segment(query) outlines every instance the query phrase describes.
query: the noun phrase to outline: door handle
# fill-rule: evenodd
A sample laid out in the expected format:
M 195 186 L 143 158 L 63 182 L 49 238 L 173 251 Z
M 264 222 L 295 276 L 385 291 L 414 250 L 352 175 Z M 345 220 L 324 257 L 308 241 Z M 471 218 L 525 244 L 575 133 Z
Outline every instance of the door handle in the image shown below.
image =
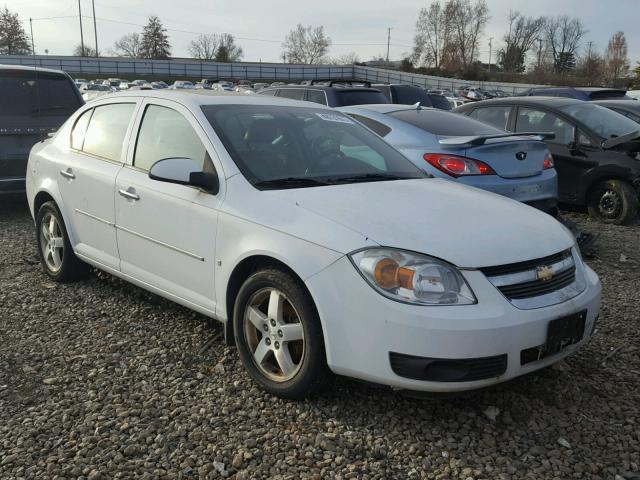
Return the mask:
M 128 199 L 136 201 L 140 199 L 140 197 L 136 194 L 134 189 L 132 187 L 128 187 L 130 188 L 126 190 L 124 189 L 119 189 L 119 194 L 124 197 Z
M 68 179 L 74 179 L 76 178 L 71 168 L 67 168 L 66 170 L 62 170 L 60 171 L 60 175 Z

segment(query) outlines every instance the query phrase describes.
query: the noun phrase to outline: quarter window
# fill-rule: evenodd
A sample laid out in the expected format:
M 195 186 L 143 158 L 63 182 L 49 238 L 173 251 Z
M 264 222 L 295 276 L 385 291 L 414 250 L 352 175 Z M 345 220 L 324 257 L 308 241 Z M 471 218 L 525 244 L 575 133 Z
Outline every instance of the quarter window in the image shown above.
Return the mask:
M 77 119 L 75 124 L 71 133 L 71 148 L 78 150 L 82 150 L 85 135 L 93 109 L 90 109 L 85 112 Z
M 89 122 L 84 139 L 82 151 L 110 160 L 119 162 L 121 161 L 124 138 L 136 104 L 130 103 L 121 103 L 99 106 L 95 108 Z
M 323 105 L 327 105 L 326 97 L 324 92 L 320 90 L 307 90 L 307 101 L 313 102 L 316 103 Z
M 147 172 L 155 162 L 169 158 L 188 158 L 196 162 L 205 170 L 212 170 L 212 163 L 202 142 L 192 126 L 184 116 L 171 108 L 155 105 L 149 105 L 145 111 L 138 136 L 134 160 L 134 166 Z
M 354 114 L 348 114 L 353 118 L 364 125 L 377 134 L 382 137 L 386 136 L 387 134 L 391 132 L 391 128 L 379 122 L 369 118 L 360 115 Z
M 516 132 L 554 132 L 556 137 L 548 142 L 568 145 L 574 141 L 575 133 L 574 126 L 554 114 L 549 112 L 525 108 L 519 108 L 516 123 Z

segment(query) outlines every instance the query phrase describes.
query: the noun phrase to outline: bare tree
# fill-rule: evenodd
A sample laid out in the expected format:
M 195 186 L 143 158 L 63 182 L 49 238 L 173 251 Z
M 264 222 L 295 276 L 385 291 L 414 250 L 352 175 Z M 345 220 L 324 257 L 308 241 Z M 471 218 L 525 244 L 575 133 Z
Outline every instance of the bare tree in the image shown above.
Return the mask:
M 593 48 L 593 42 L 589 41 L 587 45 L 584 55 L 579 58 L 576 67 L 576 76 L 584 79 L 584 83 L 589 86 L 600 85 L 604 82 L 606 65 L 603 56 Z
M 360 58 L 356 52 L 350 52 L 343 54 L 333 58 L 330 61 L 331 64 L 338 65 L 352 65 L 360 62 Z
M 416 25 L 416 29 L 414 39 L 414 49 L 412 59 L 414 64 L 432 66 L 437 69 L 441 67 L 442 62 L 443 52 L 448 44 L 451 40 L 451 21 L 447 14 L 447 9 L 443 7 L 440 1 L 436 0 L 430 4 L 428 8 L 421 8 Z
M 451 39 L 454 44 L 463 68 L 466 69 L 473 63 L 477 55 L 479 40 L 490 17 L 488 7 L 485 0 L 478 0 L 473 6 L 470 0 L 449 0 L 445 6 L 446 16 L 451 22 L 452 35 Z
M 84 45 L 84 49 L 81 44 L 79 44 L 74 47 L 73 54 L 74 56 L 85 57 L 97 57 L 95 49 L 87 45 Z
M 199 59 L 206 60 L 215 60 L 221 62 L 232 62 L 239 61 L 243 55 L 243 51 L 241 47 L 235 43 L 235 39 L 233 35 L 224 33 L 225 34 L 204 34 L 200 35 L 190 43 L 189 50 L 192 56 Z
M 575 58 L 582 39 L 587 32 L 581 20 L 577 18 L 571 18 L 565 15 L 549 19 L 545 23 L 545 34 L 553 59 L 555 73 L 559 74 L 563 74 L 571 70 L 575 67 Z
M 31 46 L 29 43 L 29 38 L 25 32 L 17 13 L 13 13 L 5 6 L 0 12 L 0 54 L 11 55 L 23 55 L 31 53 Z
M 290 63 L 316 64 L 325 62 L 328 51 L 331 44 L 331 40 L 324 32 L 323 26 L 315 27 L 298 24 L 296 28 L 288 33 L 282 46 L 286 60 Z
M 626 38 L 624 32 L 618 30 L 609 41 L 606 53 L 606 67 L 608 80 L 615 86 L 618 79 L 628 73 L 630 67 L 630 63 L 628 57 L 628 48 Z
M 131 33 L 125 35 L 115 42 L 114 45 L 113 54 L 117 56 L 136 58 L 140 58 L 141 54 L 141 41 L 139 33 Z
M 519 11 L 511 11 L 508 16 L 509 22 L 509 28 L 508 32 L 504 34 L 503 39 L 505 46 L 498 53 L 499 64 L 505 72 L 516 73 L 522 73 L 525 69 L 525 62 L 526 56 L 536 41 L 543 27 L 545 21 L 543 17 L 536 18 L 523 16 Z

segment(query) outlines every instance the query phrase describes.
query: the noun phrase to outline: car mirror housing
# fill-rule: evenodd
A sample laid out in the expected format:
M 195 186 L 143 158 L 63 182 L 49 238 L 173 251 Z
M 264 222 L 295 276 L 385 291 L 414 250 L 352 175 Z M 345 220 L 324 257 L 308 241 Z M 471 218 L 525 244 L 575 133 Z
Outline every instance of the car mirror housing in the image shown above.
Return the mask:
M 214 195 L 218 193 L 219 189 L 219 181 L 216 173 L 203 172 L 198 163 L 189 158 L 165 158 L 154 163 L 149 171 L 149 178 L 158 181 L 196 187 Z

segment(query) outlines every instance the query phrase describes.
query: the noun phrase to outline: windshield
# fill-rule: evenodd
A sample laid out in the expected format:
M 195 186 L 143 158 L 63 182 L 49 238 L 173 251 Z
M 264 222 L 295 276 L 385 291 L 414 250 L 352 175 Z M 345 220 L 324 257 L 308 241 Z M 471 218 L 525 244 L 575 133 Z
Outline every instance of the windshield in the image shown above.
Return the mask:
M 233 159 L 246 178 L 258 188 L 288 188 L 368 181 L 415 178 L 422 178 L 427 176 L 398 152 L 370 131 L 340 113 L 328 110 L 301 107 L 250 105 L 210 105 L 202 107 L 203 112 Z
M 614 138 L 636 131 L 640 131 L 640 126 L 632 120 L 618 113 L 599 105 L 595 105 L 590 103 L 579 104 L 562 107 L 558 109 L 583 123 L 595 133 L 604 139 L 609 139 Z
M 16 116 L 71 115 L 82 103 L 77 95 L 75 85 L 66 76 L 42 72 L 24 70 L 14 71 L 0 71 L 0 116 Z
M 390 103 L 387 97 L 382 92 L 374 90 L 345 90 L 335 89 L 338 106 L 346 106 L 368 104 L 385 104 Z
M 388 115 L 408 123 L 423 130 L 439 136 L 464 136 L 487 135 L 501 134 L 505 132 L 476 120 L 460 114 L 434 109 L 411 109 L 402 111 L 390 112 Z

